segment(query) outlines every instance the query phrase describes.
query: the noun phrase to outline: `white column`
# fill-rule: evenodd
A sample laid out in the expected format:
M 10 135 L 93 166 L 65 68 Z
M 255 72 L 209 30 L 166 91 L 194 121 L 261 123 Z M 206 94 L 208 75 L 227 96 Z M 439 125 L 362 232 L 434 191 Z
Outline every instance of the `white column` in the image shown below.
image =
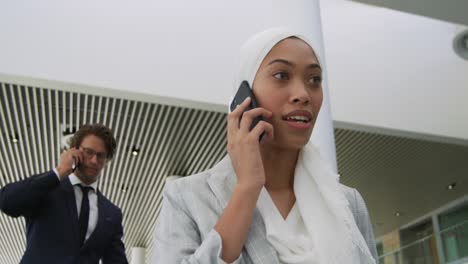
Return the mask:
M 131 264 L 145 264 L 145 256 L 146 248 L 140 247 L 133 247 L 131 253 Z

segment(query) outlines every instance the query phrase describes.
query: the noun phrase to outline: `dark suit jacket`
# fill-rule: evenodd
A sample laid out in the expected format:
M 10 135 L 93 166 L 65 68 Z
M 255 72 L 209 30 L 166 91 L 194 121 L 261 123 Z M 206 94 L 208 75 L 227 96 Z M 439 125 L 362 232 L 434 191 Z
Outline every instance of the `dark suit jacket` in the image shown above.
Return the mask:
M 80 247 L 79 238 L 78 217 L 75 197 L 73 188 L 68 178 L 60 182 L 55 173 L 51 171 L 46 173 L 32 176 L 24 180 L 6 185 L 0 191 L 0 210 L 13 217 L 24 216 L 26 220 L 26 230 L 27 242 L 26 249 L 21 261 L 22 264 L 36 263 L 65 264 L 69 263 L 78 264 L 98 264 L 100 259 L 106 264 L 128 263 L 126 257 L 123 243 L 121 239 L 123 234 L 121 210 L 113 204 L 98 191 L 98 222 L 96 228 L 84 245 Z

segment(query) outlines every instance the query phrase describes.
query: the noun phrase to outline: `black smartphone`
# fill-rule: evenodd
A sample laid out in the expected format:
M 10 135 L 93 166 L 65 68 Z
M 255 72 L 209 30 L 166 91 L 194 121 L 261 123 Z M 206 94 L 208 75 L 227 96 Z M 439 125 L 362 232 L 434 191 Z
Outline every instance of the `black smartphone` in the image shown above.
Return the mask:
M 79 164 L 79 163 L 76 162 L 75 158 L 73 158 L 72 168 L 72 172 L 76 172 L 75 171 L 77 168 Z
M 237 106 L 241 104 L 247 97 L 251 97 L 251 101 L 249 105 L 244 111 L 244 112 L 255 108 L 260 107 L 259 106 L 250 86 L 248 82 L 244 80 L 239 87 L 239 88 L 230 106 L 230 110 L 233 111 L 235 110 Z M 254 118 L 250 127 L 251 131 L 258 123 L 264 119 L 260 116 L 259 116 L 255 118 Z M 263 132 L 259 139 L 260 141 L 263 136 L 264 136 L 265 132 Z
M 72 168 L 72 172 L 76 172 L 75 171 L 78 167 L 79 166 L 79 162 L 74 158 L 73 159 Z M 76 149 L 78 149 L 77 147 Z

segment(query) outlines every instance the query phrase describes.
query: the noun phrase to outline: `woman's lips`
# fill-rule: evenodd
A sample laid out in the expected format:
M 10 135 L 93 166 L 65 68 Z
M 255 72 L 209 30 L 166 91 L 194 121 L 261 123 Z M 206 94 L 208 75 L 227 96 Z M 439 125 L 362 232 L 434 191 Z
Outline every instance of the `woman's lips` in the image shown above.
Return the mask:
M 291 127 L 298 129 L 306 129 L 310 128 L 311 124 L 311 122 L 300 122 L 288 120 L 286 120 L 286 123 Z
M 291 127 L 298 129 L 307 129 L 311 127 L 312 114 L 310 112 L 303 110 L 296 110 L 290 112 L 286 115 L 284 115 L 282 119 Z

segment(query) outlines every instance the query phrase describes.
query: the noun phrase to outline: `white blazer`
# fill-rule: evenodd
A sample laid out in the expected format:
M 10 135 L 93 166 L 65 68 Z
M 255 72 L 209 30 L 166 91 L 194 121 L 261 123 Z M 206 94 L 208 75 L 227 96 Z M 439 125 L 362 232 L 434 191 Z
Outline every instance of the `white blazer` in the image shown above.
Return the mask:
M 166 264 L 181 263 L 200 264 L 221 263 L 222 241 L 214 227 L 228 202 L 237 180 L 228 154 L 227 156 L 211 169 L 198 174 L 172 181 L 167 183 L 164 191 L 162 208 L 156 224 L 154 236 L 154 248 L 151 264 Z M 267 240 L 264 222 L 258 210 L 255 210 L 249 233 L 238 263 L 247 264 L 273 264 L 280 263 L 276 252 Z M 367 209 L 361 196 L 357 190 L 342 185 L 358 227 L 367 243 L 372 254 L 377 262 L 377 254 L 372 227 L 369 218 Z

